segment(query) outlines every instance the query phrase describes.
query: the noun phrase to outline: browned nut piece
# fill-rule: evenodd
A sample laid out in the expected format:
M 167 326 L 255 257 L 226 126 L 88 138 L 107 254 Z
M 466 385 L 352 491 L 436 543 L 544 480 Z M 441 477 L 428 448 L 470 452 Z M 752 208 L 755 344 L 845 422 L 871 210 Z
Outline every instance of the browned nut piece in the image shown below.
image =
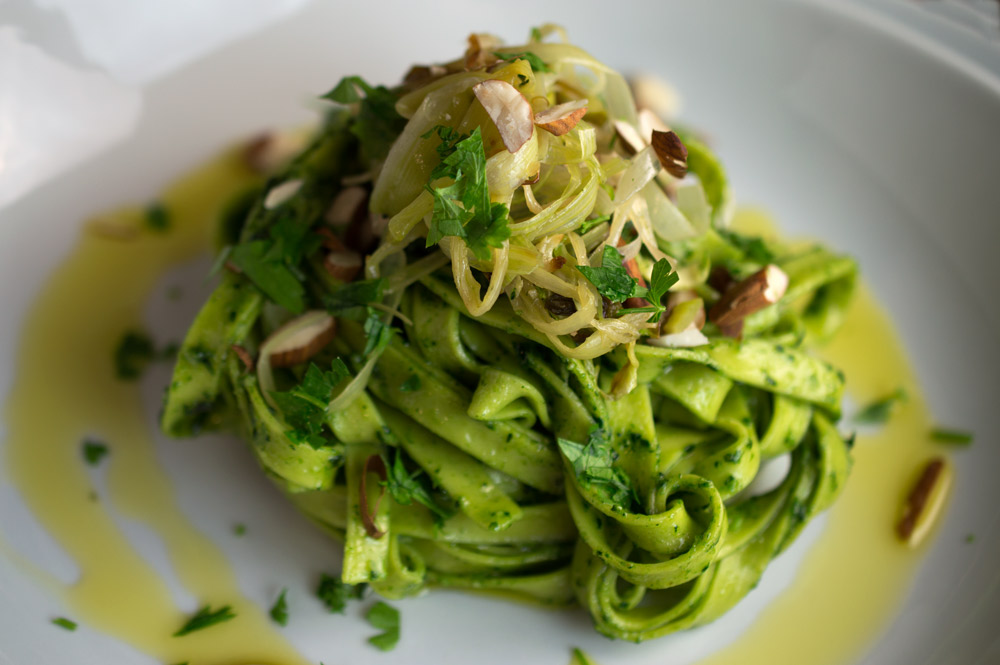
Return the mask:
M 315 310 L 306 313 L 290 321 L 272 333 L 268 340 L 277 338 L 281 339 L 280 344 L 270 349 L 269 357 L 270 365 L 275 368 L 290 367 L 306 361 L 325 347 L 336 336 L 336 323 L 334 318 L 325 311 Z M 262 347 L 267 346 L 266 340 Z
M 904 542 L 913 547 L 919 545 L 930 531 L 943 506 L 951 483 L 952 475 L 950 467 L 943 457 L 935 457 L 928 462 L 907 498 L 902 517 L 896 526 L 897 535 Z
M 367 213 L 368 192 L 365 188 L 358 186 L 349 186 L 341 190 L 334 199 L 326 213 L 325 218 L 326 223 L 336 228 L 342 228 L 348 226 L 352 223 L 362 220 Z
M 788 284 L 788 276 L 776 265 L 770 264 L 741 282 L 730 287 L 710 310 L 708 316 L 709 320 L 715 323 L 724 331 L 733 330 L 733 326 L 755 312 L 779 301 L 786 291 Z
M 324 267 L 329 274 L 335 278 L 343 282 L 351 282 L 362 268 L 362 259 L 359 254 L 350 250 L 336 250 L 328 253 L 324 261 Z
M 660 131 L 653 129 L 650 142 L 662 165 L 673 177 L 681 178 L 687 173 L 687 149 L 674 131 Z
M 574 128 L 587 112 L 587 100 L 580 99 L 553 106 L 534 114 L 534 123 L 543 129 L 556 136 L 562 136 Z
M 496 79 L 489 79 L 481 82 L 473 87 L 473 92 L 495 125 L 506 149 L 512 153 L 517 152 L 532 136 L 534 129 L 534 117 L 529 103 L 523 95 L 508 82 Z

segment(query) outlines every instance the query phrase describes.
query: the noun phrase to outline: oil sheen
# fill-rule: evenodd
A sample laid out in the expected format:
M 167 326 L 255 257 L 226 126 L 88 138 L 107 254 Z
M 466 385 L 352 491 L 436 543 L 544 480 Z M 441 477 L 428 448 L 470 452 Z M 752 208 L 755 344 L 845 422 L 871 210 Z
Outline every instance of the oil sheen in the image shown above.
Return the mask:
M 18 353 L 20 364 L 4 414 L 8 436 L 5 465 L 30 510 L 79 566 L 79 579 L 69 586 L 55 584 L 73 618 L 118 638 L 167 663 L 189 661 L 194 665 L 248 664 L 297 665 L 306 661 L 278 632 L 264 611 L 242 595 L 232 568 L 216 545 L 187 521 L 178 506 L 169 479 L 157 463 L 150 428 L 135 384 L 116 379 L 110 359 L 123 330 L 141 327 L 141 314 L 154 285 L 167 269 L 208 249 L 214 218 L 228 198 L 253 179 L 235 154 L 230 152 L 179 181 L 161 197 L 173 224 L 164 234 L 143 229 L 143 211 L 129 208 L 100 219 L 95 233 L 84 233 L 72 254 L 51 277 L 26 319 Z M 849 485 L 830 513 L 827 527 L 798 572 L 792 587 L 771 604 L 742 637 L 708 659 L 706 663 L 833 664 L 853 661 L 879 635 L 901 603 L 921 553 L 898 544 L 892 533 L 898 510 L 919 465 L 937 451 L 928 438 L 929 418 L 915 379 L 889 320 L 863 288 L 840 334 L 822 353 L 846 372 L 850 397 L 860 404 L 875 400 L 902 386 L 911 396 L 884 428 L 858 436 Z M 204 604 L 232 606 L 238 618 L 182 638 L 170 637 L 186 618 L 173 600 L 167 584 L 129 543 L 105 504 L 118 514 L 141 523 L 162 538 L 179 581 Z M 108 465 L 108 497 L 90 500 L 92 482 L 80 455 L 80 441 L 90 433 L 115 443 Z M 744 211 L 737 221 L 742 228 L 768 233 L 770 228 L 763 215 Z M 866 570 L 862 603 L 849 571 Z

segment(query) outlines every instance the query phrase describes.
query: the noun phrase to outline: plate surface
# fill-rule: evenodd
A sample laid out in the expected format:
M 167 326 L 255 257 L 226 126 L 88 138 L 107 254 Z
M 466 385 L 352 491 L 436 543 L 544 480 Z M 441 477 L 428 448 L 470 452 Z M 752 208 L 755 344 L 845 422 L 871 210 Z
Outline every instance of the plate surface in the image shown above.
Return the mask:
M 908 28 L 871 2 L 842 3 L 722 0 L 711 3 L 688 1 L 621 4 L 613 14 L 603 5 L 576 2 L 491 4 L 484 2 L 395 3 L 377 10 L 375 3 L 321 3 L 149 86 L 137 133 L 123 145 L 42 187 L 0 213 L 0 399 L 10 390 L 21 321 L 40 285 L 73 244 L 81 219 L 122 202 L 150 199 L 168 181 L 237 138 L 267 126 L 294 124 L 311 118 L 307 100 L 346 74 L 360 73 L 369 80 L 395 82 L 411 63 L 445 60 L 460 52 L 467 32 L 489 30 L 516 44 L 531 25 L 551 20 L 565 24 L 572 40 L 616 68 L 660 74 L 683 93 L 683 120 L 709 133 L 730 173 L 737 200 L 770 210 L 788 233 L 816 237 L 857 257 L 867 281 L 898 325 L 936 419 L 976 431 L 977 444 L 957 458 L 958 479 L 947 519 L 920 570 L 902 610 L 865 657 L 864 663 L 1000 662 L 995 626 L 1000 613 L 1000 529 L 999 449 L 992 438 L 999 429 L 1000 315 L 994 291 L 1000 203 L 1000 68 L 989 70 L 991 51 L 977 62 Z M 586 617 L 443 592 L 404 602 L 405 642 L 392 654 L 380 654 L 363 644 L 368 632 L 359 621 L 344 618 L 331 656 L 331 629 L 317 609 L 285 632 L 313 661 L 390 664 L 433 658 L 440 663 L 567 662 L 567 644 L 582 646 L 601 663 L 683 663 L 733 638 L 788 580 L 811 539 L 807 537 L 773 565 L 757 591 L 726 618 L 702 630 L 640 646 L 610 643 L 591 633 Z M 253 548 L 217 538 L 236 568 L 245 594 L 267 606 L 275 584 L 297 584 L 304 595 L 310 574 L 335 568 L 335 548 L 270 488 L 237 441 L 223 438 L 193 442 L 158 441 L 157 453 L 179 491 L 181 507 L 208 535 L 225 533 L 236 507 L 252 516 Z M 21 665 L 71 662 L 140 665 L 155 661 L 88 630 L 57 640 L 44 617 L 58 614 L 58 601 L 0 555 L 0 662 Z M 70 580 L 75 569 L 26 512 L 12 488 L 0 473 L 0 539 L 29 549 L 43 565 Z M 161 321 L 165 334 L 181 332 L 198 304 L 194 294 L 185 315 Z M 197 291 L 206 262 L 178 272 Z M 846 571 L 858 590 L 863 603 L 864 571 Z M 154 418 L 159 391 L 149 390 L 150 418 Z M 976 533 L 974 548 L 963 542 L 967 533 Z

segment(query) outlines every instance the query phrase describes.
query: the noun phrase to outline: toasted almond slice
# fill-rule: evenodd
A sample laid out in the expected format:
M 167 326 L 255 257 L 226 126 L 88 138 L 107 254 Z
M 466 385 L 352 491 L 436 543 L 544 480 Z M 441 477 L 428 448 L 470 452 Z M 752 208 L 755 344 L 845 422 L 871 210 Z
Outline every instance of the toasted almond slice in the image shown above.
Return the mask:
M 648 142 L 651 142 L 653 130 L 657 131 L 666 132 L 670 131 L 670 127 L 665 123 L 654 113 L 648 109 L 642 109 L 637 114 L 638 129 L 641 137 Z
M 587 99 L 580 99 L 556 105 L 535 114 L 534 123 L 554 135 L 561 136 L 573 129 L 587 112 Z
M 415 90 L 437 79 L 447 75 L 448 71 L 445 67 L 438 65 L 414 65 L 407 73 L 404 77 L 402 84 L 404 88 L 409 91 Z
M 681 332 L 677 333 L 648 338 L 648 343 L 657 346 L 665 347 L 684 348 L 700 346 L 710 343 L 708 339 L 702 332 L 692 325 Z
M 336 333 L 335 319 L 325 311 L 313 310 L 295 318 L 274 331 L 261 346 L 261 353 L 267 355 L 270 367 L 276 368 L 292 366 L 306 361 L 326 346 L 334 337 Z
M 270 189 L 265 198 L 263 206 L 267 210 L 272 210 L 282 205 L 294 197 L 303 185 L 303 180 L 299 179 L 293 179 L 281 183 Z
M 788 276 L 776 265 L 770 264 L 741 282 L 730 287 L 710 310 L 708 318 L 722 328 L 728 328 L 741 321 L 747 316 L 779 301 L 788 287 Z
M 681 178 L 687 173 L 687 150 L 675 132 L 671 131 L 662 131 L 652 130 L 651 144 L 665 170 L 675 177 Z
M 466 70 L 480 69 L 501 60 L 492 53 L 502 46 L 503 42 L 499 37 L 488 33 L 471 33 L 468 38 L 468 46 L 465 53 L 464 60 Z
M 493 121 L 507 150 L 511 153 L 517 152 L 531 137 L 534 130 L 533 114 L 527 99 L 515 88 L 504 80 L 490 79 L 473 86 L 473 92 Z
M 341 190 L 334 199 L 326 213 L 325 218 L 326 223 L 336 228 L 341 228 L 361 220 L 367 212 L 368 191 L 364 188 L 359 186 L 349 186 Z
M 634 76 L 630 81 L 637 108 L 645 110 L 649 109 L 661 117 L 670 118 L 676 117 L 680 107 L 680 96 L 674 88 L 657 76 L 647 74 Z
M 273 173 L 289 162 L 302 148 L 304 142 L 302 136 L 291 132 L 283 132 L 268 131 L 259 134 L 247 142 L 243 150 L 243 158 L 246 163 L 253 171 L 264 175 Z
M 328 253 L 324 261 L 324 267 L 329 274 L 335 278 L 344 282 L 351 282 L 361 269 L 362 265 L 362 260 L 361 255 L 356 252 L 348 250 L 342 250 L 340 251 L 332 251 Z
M 628 155 L 636 154 L 647 146 L 648 142 L 643 140 L 642 136 L 636 128 L 630 124 L 622 120 L 615 120 L 613 124 L 615 131 L 622 146 Z
M 896 527 L 897 535 L 909 546 L 916 547 L 924 540 L 940 513 L 951 485 L 953 475 L 949 464 L 941 457 L 935 457 L 928 462 L 907 498 L 902 517 Z

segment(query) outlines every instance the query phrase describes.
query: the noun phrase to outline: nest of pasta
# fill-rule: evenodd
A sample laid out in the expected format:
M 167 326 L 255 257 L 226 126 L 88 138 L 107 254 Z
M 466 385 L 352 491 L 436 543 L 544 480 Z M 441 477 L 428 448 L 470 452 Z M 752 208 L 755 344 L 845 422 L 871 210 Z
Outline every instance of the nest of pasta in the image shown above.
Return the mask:
M 849 445 L 836 431 L 844 376 L 808 350 L 835 333 L 851 295 L 856 264 L 820 246 L 792 246 L 731 231 L 728 186 L 720 161 L 702 140 L 635 102 L 627 80 L 546 25 L 521 46 L 504 46 L 488 35 L 472 35 L 464 57 L 441 65 L 415 67 L 392 89 L 345 77 L 328 95 L 332 111 L 295 156 L 284 160 L 287 136 L 256 141 L 247 155 L 263 173 L 259 186 L 234 201 L 220 223 L 221 282 L 189 330 L 166 401 L 162 427 L 177 436 L 220 428 L 236 430 L 263 466 L 307 515 L 344 541 L 343 581 L 369 584 L 384 597 L 399 598 L 436 586 L 503 591 L 551 604 L 581 604 L 604 634 L 639 641 L 713 620 L 754 587 L 766 566 L 842 489 L 849 467 Z

